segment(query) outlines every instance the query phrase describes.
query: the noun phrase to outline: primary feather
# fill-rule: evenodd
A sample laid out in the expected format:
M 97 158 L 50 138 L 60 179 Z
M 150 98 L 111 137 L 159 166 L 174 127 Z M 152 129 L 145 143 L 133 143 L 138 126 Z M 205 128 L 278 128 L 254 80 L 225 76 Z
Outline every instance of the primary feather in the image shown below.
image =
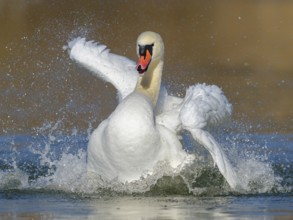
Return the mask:
M 182 123 L 184 127 L 189 128 L 203 128 L 209 125 L 214 125 L 220 122 L 232 114 L 232 106 L 224 95 L 221 89 L 214 85 L 198 84 L 189 88 L 186 93 L 180 113 L 180 118 Z
M 117 89 L 118 93 L 119 100 L 122 100 L 134 90 L 138 77 L 137 73 L 135 69 L 135 63 L 128 58 L 111 53 L 109 49 L 104 45 L 90 41 L 86 41 L 85 38 L 77 38 L 67 43 L 70 50 L 70 58 L 88 69 L 94 74 L 103 80 L 110 83 Z

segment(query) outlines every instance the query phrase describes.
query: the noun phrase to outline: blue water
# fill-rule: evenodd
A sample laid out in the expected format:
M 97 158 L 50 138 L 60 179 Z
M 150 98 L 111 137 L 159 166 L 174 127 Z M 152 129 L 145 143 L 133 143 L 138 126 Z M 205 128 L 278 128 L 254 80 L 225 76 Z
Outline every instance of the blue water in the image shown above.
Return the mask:
M 59 218 L 78 219 L 87 217 L 92 218 L 115 219 L 154 219 L 158 218 L 169 219 L 235 219 L 251 218 L 256 219 L 293 218 L 292 198 L 293 174 L 293 134 L 243 134 L 234 133 L 218 134 L 218 139 L 240 174 L 247 176 L 248 186 L 247 191 L 239 192 L 231 190 L 213 163 L 209 155 L 202 147 L 192 143 L 188 134 L 183 134 L 183 140 L 188 150 L 197 156 L 197 162 L 178 176 L 174 176 L 162 167 L 163 172 L 151 182 L 138 182 L 134 185 L 121 184 L 101 186 L 91 179 L 86 179 L 86 151 L 88 139 L 88 134 L 74 130 L 69 134 L 62 133 L 56 125 L 46 125 L 33 135 L 0 136 L 0 218 L 25 218 L 50 219 Z M 151 183 L 151 186 L 145 187 L 145 183 Z
M 68 135 L 50 133 L 46 135 L 38 134 L 34 136 L 25 135 L 3 136 L 0 139 L 1 151 L 0 164 L 2 180 L 0 182 L 0 189 L 5 190 L 6 184 L 4 180 L 10 181 L 11 178 L 21 184 L 16 188 L 23 189 L 34 189 L 34 184 L 38 183 L 39 179 L 46 178 L 49 183 L 49 178 L 54 179 L 59 171 L 65 172 L 69 169 L 79 166 L 80 170 L 75 173 L 70 177 L 74 179 L 74 174 L 78 180 L 80 174 L 84 174 L 86 162 L 86 151 L 88 139 L 88 135 L 73 131 L 73 133 Z M 262 169 L 269 167 L 274 176 L 273 180 L 265 176 L 267 183 L 263 182 L 258 184 L 272 184 L 272 187 L 263 192 L 256 188 L 255 191 L 247 191 L 247 193 L 256 193 L 292 192 L 292 178 L 293 136 L 289 134 L 227 134 L 221 136 L 221 144 L 228 153 L 231 161 L 238 169 L 243 169 L 249 167 Z M 209 175 L 214 175 L 220 179 L 219 183 L 213 183 L 222 187 L 226 184 L 221 179 L 221 175 L 214 166 L 211 166 L 212 161 L 208 153 L 201 147 L 193 143 L 188 144 L 191 140 L 188 134 L 183 134 L 184 142 L 188 151 L 192 152 L 198 156 L 197 164 L 200 168 L 194 171 L 192 166 L 188 171 L 189 175 L 193 174 L 195 178 L 200 178 L 204 185 L 206 177 L 208 182 Z M 200 177 L 199 173 L 205 172 L 205 177 Z M 252 176 L 252 181 L 259 181 L 256 175 L 254 180 Z M 64 177 L 64 184 L 68 180 Z M 221 194 L 220 190 L 216 192 Z

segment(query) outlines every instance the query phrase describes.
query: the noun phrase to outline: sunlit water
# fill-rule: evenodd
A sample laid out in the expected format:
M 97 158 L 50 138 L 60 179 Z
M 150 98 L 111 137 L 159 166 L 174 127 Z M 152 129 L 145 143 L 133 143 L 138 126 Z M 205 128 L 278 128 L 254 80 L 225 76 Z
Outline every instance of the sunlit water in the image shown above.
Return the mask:
M 292 92 L 292 34 L 291 29 L 292 7 L 289 1 L 283 1 L 280 5 L 259 3 L 249 4 L 205 3 L 201 1 L 172 2 L 168 5 L 155 1 L 150 4 L 131 1 L 108 2 L 95 0 L 69 2 L 36 0 L 25 3 L 15 0 L 2 0 L 0 4 L 1 15 L 0 82 L 1 89 L 0 116 L 1 127 L 0 144 L 0 218 L 44 219 L 59 218 L 78 219 L 82 218 L 123 219 L 252 219 L 293 218 L 292 202 L 293 170 L 292 102 L 288 101 Z M 117 104 L 114 89 L 71 61 L 62 47 L 73 38 L 80 36 L 107 44 L 116 53 L 123 54 L 135 60 L 135 41 L 138 34 L 146 29 L 160 32 L 166 44 L 166 64 L 164 82 L 173 94 L 184 95 L 185 88 L 198 82 L 218 85 L 222 88 L 234 107 L 233 121 L 210 131 L 226 152 L 245 188 L 241 191 L 233 191 L 222 177 L 207 151 L 195 143 L 187 133 L 181 134 L 185 149 L 196 156 L 195 162 L 180 173 L 176 173 L 166 164 L 158 164 L 155 174 L 130 184 L 108 183 L 98 178 L 88 177 L 86 173 L 86 152 L 89 135 L 98 124 L 111 113 Z M 141 16 L 140 8 L 150 16 Z M 277 9 L 282 11 L 281 15 L 271 12 Z

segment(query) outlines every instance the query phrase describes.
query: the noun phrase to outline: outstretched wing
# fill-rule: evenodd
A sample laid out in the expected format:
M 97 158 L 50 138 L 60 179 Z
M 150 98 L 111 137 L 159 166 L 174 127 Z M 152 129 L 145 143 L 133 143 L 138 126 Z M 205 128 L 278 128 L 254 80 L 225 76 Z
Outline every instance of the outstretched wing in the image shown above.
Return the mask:
M 198 84 L 188 88 L 184 99 L 168 95 L 162 100 L 164 101 L 163 110 L 156 118 L 157 122 L 173 131 L 178 131 L 183 128 L 186 129 L 202 129 L 210 125 L 214 125 L 219 123 L 223 121 L 231 115 L 232 111 L 232 105 L 228 101 L 221 89 L 214 85 Z
M 232 105 L 230 104 L 220 88 L 214 85 L 210 86 L 205 84 L 198 84 L 187 89 L 186 95 L 184 99 L 181 99 L 169 96 L 166 100 L 169 105 L 166 109 L 169 109 L 157 116 L 156 121 L 175 132 L 184 129 L 189 131 L 194 139 L 208 150 L 219 170 L 233 189 L 242 189 L 241 184 L 233 167 L 219 144 L 208 131 L 204 130 L 205 127 L 219 123 L 232 114 Z
M 222 121 L 226 118 L 231 115 L 232 111 L 232 105 L 228 101 L 224 94 L 220 88 L 214 85 L 210 86 L 205 84 L 200 84 L 191 87 L 186 91 L 186 96 L 183 102 L 180 112 L 179 117 L 183 128 L 189 131 L 194 139 L 208 150 L 212 157 L 219 170 L 225 178 L 229 184 L 231 188 L 236 189 L 236 188 L 241 189 L 242 188 L 233 166 L 232 165 L 225 154 L 220 145 L 209 132 L 204 130 L 205 126 L 216 124 Z
M 76 38 L 68 43 L 70 58 L 74 60 L 83 66 L 88 69 L 96 75 L 103 80 L 108 82 L 112 84 L 118 91 L 118 95 L 120 100 L 124 98 L 134 90 L 138 77 L 137 71 L 135 69 L 135 64 L 136 63 L 125 57 L 110 53 L 110 51 L 106 46 L 93 41 L 88 41 L 84 38 Z
M 220 88 L 214 85 L 199 84 L 190 87 L 187 91 L 180 113 L 180 118 L 184 128 L 203 128 L 209 125 L 214 125 L 222 121 L 226 118 L 230 116 L 232 112 L 232 105 L 228 101 L 223 92 Z

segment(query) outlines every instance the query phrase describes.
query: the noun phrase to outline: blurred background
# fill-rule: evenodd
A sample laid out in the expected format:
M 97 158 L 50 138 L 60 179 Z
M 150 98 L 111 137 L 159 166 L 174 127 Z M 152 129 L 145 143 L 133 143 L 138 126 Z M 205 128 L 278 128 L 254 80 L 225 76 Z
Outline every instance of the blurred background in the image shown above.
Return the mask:
M 117 104 L 116 93 L 112 86 L 101 81 L 69 59 L 68 53 L 61 48 L 70 40 L 79 36 L 106 44 L 113 52 L 136 60 L 135 45 L 138 33 L 148 30 L 159 32 L 165 41 L 165 63 L 163 80 L 172 94 L 183 96 L 187 87 L 197 83 L 215 84 L 222 88 L 234 107 L 233 121 L 244 125 L 247 132 L 293 133 L 293 1 L 281 0 L 277 1 L 269 0 L 265 1 L 235 0 L 210 1 L 202 0 L 162 1 L 158 0 L 148 1 L 127 0 L 123 1 L 85 0 L 0 0 L 0 117 L 0 135 L 25 133 L 30 134 L 47 124 L 56 123 L 62 129 L 68 131 L 75 129 L 83 131 L 96 126 L 111 113 Z

